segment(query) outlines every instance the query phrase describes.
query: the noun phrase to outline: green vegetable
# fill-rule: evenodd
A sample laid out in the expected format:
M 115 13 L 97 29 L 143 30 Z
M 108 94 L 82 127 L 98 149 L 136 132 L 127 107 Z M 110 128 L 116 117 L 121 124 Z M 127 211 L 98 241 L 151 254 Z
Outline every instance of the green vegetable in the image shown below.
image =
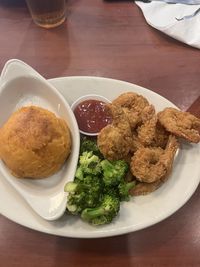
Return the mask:
M 84 173 L 89 174 L 96 175 L 100 173 L 101 171 L 101 169 L 100 160 L 98 156 L 95 155 L 94 156 L 92 151 L 88 152 L 83 152 L 81 156 L 80 155 L 79 165 L 80 163 L 79 168 L 80 168 L 78 172 L 82 172 L 81 176 L 81 178 Z M 77 176 L 75 177 L 79 178 Z M 77 175 L 77 173 L 75 174 Z
M 73 214 L 78 214 L 82 212 L 85 208 L 90 207 L 94 207 L 98 205 L 100 201 L 102 189 L 102 184 L 101 179 L 98 178 L 100 177 L 92 177 L 88 175 L 81 182 L 77 179 L 76 178 L 74 182 L 68 182 L 65 186 L 65 192 L 66 192 L 70 193 L 68 194 L 67 209 Z
M 110 223 L 118 214 L 120 207 L 120 201 L 129 200 L 129 190 L 134 186 L 134 182 L 126 183 L 124 179 L 125 176 L 128 171 L 128 164 L 123 160 L 110 161 L 103 159 L 95 141 L 89 139 L 83 138 L 81 142 L 81 146 L 78 166 L 75 175 L 74 181 L 66 184 L 64 190 L 68 193 L 67 200 L 67 211 L 74 215 L 80 215 L 82 219 L 94 225 L 100 225 Z
M 119 184 L 118 189 L 119 189 L 119 193 L 120 201 L 129 201 L 130 197 L 129 192 L 129 190 L 133 188 L 135 185 L 136 184 L 135 181 L 130 182 L 126 183 L 127 182 L 123 181 Z
M 88 188 L 88 186 L 84 184 L 72 182 L 69 182 L 65 185 L 64 190 L 66 192 L 71 193 L 73 194 L 81 192 L 84 190 L 87 190 Z
M 102 159 L 103 159 L 103 156 L 100 151 L 97 145 L 97 142 L 94 140 L 89 139 L 85 137 L 82 137 L 81 140 L 80 150 L 80 154 L 82 154 L 82 153 L 87 151 L 88 152 L 93 152 L 93 154 L 97 156 Z
M 118 198 L 105 194 L 107 195 L 104 195 L 102 200 L 100 206 L 93 208 L 88 208 L 84 209 L 82 213 L 81 212 L 81 217 L 83 220 L 88 222 L 94 225 L 100 225 L 109 223 L 114 219 L 112 218 L 116 217 L 119 211 L 120 207 L 120 202 Z
M 106 186 L 113 186 L 117 185 L 121 182 L 128 170 L 128 163 L 123 160 L 112 161 L 104 160 L 102 161 L 101 162 L 101 166 L 103 170 L 103 180 Z

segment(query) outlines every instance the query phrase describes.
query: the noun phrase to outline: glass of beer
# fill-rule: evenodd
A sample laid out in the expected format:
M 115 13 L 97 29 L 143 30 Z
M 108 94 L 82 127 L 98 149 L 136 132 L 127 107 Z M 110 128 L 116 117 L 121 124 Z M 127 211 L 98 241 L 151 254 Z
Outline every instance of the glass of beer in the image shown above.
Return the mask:
M 52 28 L 58 26 L 64 22 L 65 20 L 65 0 L 26 0 L 28 7 L 34 22 L 38 25 L 45 28 Z

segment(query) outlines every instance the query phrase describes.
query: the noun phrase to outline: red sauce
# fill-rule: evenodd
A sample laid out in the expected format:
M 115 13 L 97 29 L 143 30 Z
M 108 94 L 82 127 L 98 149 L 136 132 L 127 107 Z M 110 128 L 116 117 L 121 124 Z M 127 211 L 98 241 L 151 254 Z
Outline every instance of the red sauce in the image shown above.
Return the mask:
M 85 132 L 92 133 L 98 133 L 103 128 L 107 125 L 112 122 L 112 118 L 110 113 L 109 115 L 108 108 L 107 110 L 106 105 L 107 104 L 102 101 L 90 99 L 82 102 L 78 104 L 74 110 L 75 117 L 76 117 L 79 128 L 81 130 Z

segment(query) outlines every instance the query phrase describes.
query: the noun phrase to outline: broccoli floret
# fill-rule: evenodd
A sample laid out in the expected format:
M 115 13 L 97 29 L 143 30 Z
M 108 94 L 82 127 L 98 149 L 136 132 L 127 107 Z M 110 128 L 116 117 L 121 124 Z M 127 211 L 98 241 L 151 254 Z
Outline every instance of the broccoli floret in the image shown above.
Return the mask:
M 124 160 L 116 160 L 115 162 L 114 160 L 114 165 L 116 170 L 118 171 L 120 176 L 121 176 L 122 179 L 128 171 L 129 170 L 129 166 L 127 162 Z
M 66 205 L 67 211 L 68 211 L 72 214 L 76 215 L 80 213 L 85 209 L 85 204 L 84 206 L 86 195 L 86 193 L 84 192 L 82 192 L 78 194 L 69 194 L 67 200 L 67 207 Z
M 87 190 L 89 188 L 85 185 L 80 183 L 73 182 L 69 182 L 65 185 L 64 190 L 64 191 L 72 194 L 83 191 L 83 190 Z
M 128 182 L 128 183 L 124 181 L 120 183 L 118 187 L 119 191 L 120 202 L 121 201 L 129 201 L 130 197 L 129 190 L 134 187 L 136 183 L 134 182 L 136 181 Z
M 78 175 L 76 172 L 76 174 L 77 179 L 80 175 L 82 177 L 84 173 L 87 174 L 97 175 L 97 174 L 101 173 L 101 169 L 100 160 L 98 156 L 95 155 L 94 156 L 92 151 L 88 152 L 83 152 L 81 156 L 80 155 L 79 164 L 78 171 L 77 169 Z
M 75 174 L 75 178 L 80 179 L 78 180 L 83 180 L 84 179 L 84 175 L 83 168 L 80 166 L 78 166 L 78 167 Z
M 100 151 L 97 145 L 97 144 L 96 140 L 92 140 L 87 138 L 88 137 L 84 137 L 82 138 L 81 139 L 80 154 L 82 154 L 84 152 L 88 152 L 92 151 L 94 155 L 95 155 L 102 159 L 103 157 L 103 156 Z
M 119 196 L 119 192 L 118 185 L 114 186 L 104 186 L 103 190 L 103 194 L 106 195 L 115 196 L 113 197 L 120 198 Z
M 100 225 L 110 223 L 118 213 L 120 208 L 120 202 L 118 198 L 110 195 L 108 195 L 107 194 L 103 196 L 100 206 L 93 208 L 87 208 L 83 210 L 81 214 L 81 218 L 85 221 L 86 221 L 94 225 Z
M 111 186 L 118 185 L 124 177 L 128 170 L 128 165 L 124 160 L 120 160 L 114 161 L 103 160 L 102 162 L 101 160 L 101 166 L 103 170 L 103 180 L 106 186 Z
M 124 177 L 128 171 L 128 165 L 124 160 L 110 161 L 101 158 L 97 145 L 94 141 L 88 139 L 84 139 L 81 146 L 81 153 L 79 159 L 79 163 L 76 172 L 74 181 L 70 182 L 65 185 L 65 191 L 68 193 L 67 198 L 67 211 L 75 215 L 81 215 L 82 219 L 94 225 L 100 225 L 110 223 L 118 213 L 120 208 L 120 200 L 128 200 L 129 190 L 133 185 L 130 185 L 124 181 Z
M 99 177 L 92 176 L 94 177 L 88 175 L 81 181 L 77 179 L 74 180 L 74 182 L 68 182 L 65 186 L 65 192 L 68 192 L 67 201 L 67 210 L 73 214 L 78 214 L 82 212 L 85 208 L 91 207 L 95 207 L 99 204 L 102 192 L 102 182 L 100 178 L 99 180 Z

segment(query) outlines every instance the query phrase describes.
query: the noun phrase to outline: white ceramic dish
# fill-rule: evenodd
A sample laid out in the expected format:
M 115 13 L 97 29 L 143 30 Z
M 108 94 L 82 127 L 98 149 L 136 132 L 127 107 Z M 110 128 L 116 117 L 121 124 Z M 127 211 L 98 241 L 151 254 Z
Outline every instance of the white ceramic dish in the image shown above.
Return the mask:
M 94 94 L 88 94 L 83 96 L 82 96 L 77 99 L 72 103 L 71 108 L 74 111 L 77 106 L 82 102 L 86 100 L 91 100 L 89 99 L 95 100 L 104 101 L 102 102 L 109 103 L 110 101 L 108 99 L 100 95 Z M 80 133 L 81 133 L 88 136 L 96 136 L 98 135 L 98 131 L 97 133 L 90 133 L 83 131 L 79 129 Z
M 146 196 L 136 197 L 129 202 L 122 203 L 121 209 L 118 217 L 109 225 L 98 227 L 93 227 L 77 218 L 70 216 L 64 216 L 58 220 L 53 222 L 46 221 L 35 214 L 32 210 L 14 189 L 10 185 L 5 179 L 0 179 L 0 194 L 1 198 L 0 205 L 0 211 L 3 215 L 20 224 L 39 231 L 61 236 L 83 238 L 94 238 L 118 235 L 135 231 L 150 226 L 163 220 L 175 212 L 188 201 L 194 192 L 198 185 L 200 180 L 200 167 L 199 163 L 200 151 L 200 145 L 187 145 L 183 144 L 181 148 L 180 152 L 176 158 L 172 174 L 167 182 L 163 186 L 153 193 Z M 128 91 L 132 91 L 144 95 L 155 106 L 158 111 L 168 106 L 175 107 L 172 103 L 159 95 L 149 90 L 126 82 L 110 79 L 94 77 L 69 77 L 65 78 L 50 79 L 50 83 L 56 87 L 63 95 L 67 100 L 70 105 L 82 95 L 94 93 L 102 95 L 111 100 L 123 92 Z M 188 177 L 190 178 L 188 183 Z
M 59 92 L 40 75 L 30 67 L 21 61 L 16 60 L 12 60 L 7 62 L 1 74 L 0 87 L 0 108 L 1 112 L 0 123 L 0 127 L 4 124 L 12 113 L 20 107 L 32 105 L 40 106 L 54 112 L 59 117 L 61 117 L 67 121 L 71 132 L 72 140 L 72 153 L 63 167 L 59 172 L 52 176 L 41 180 L 23 179 L 18 179 L 12 176 L 8 169 L 1 160 L 0 165 L 1 180 L 6 179 L 21 195 L 33 209 L 37 213 L 46 220 L 54 220 L 62 216 L 65 211 L 67 199 L 66 194 L 63 189 L 64 184 L 68 181 L 73 180 L 74 175 L 78 158 L 79 147 L 80 141 L 79 132 L 76 120 L 72 111 L 67 102 Z

